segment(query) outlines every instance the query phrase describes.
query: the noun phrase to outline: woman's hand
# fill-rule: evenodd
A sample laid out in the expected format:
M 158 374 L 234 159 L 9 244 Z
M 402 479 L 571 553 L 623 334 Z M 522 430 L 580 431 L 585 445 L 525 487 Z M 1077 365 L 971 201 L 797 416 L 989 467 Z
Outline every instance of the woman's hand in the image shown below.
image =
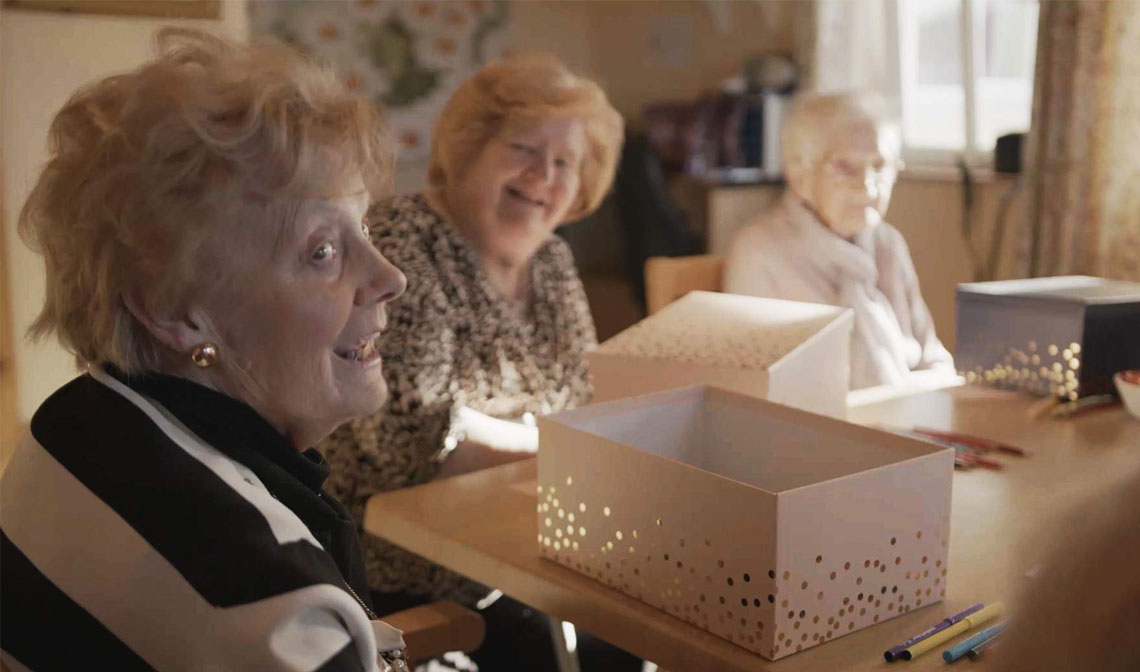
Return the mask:
M 537 451 L 514 451 L 497 449 L 486 445 L 467 441 L 458 444 L 444 461 L 436 475 L 436 479 L 449 477 L 493 467 L 534 456 Z
M 527 458 L 536 454 L 538 446 L 538 429 L 528 425 L 494 418 L 465 407 L 458 412 L 458 420 L 461 430 L 466 436 L 445 459 L 436 477 L 443 478 L 488 468 Z

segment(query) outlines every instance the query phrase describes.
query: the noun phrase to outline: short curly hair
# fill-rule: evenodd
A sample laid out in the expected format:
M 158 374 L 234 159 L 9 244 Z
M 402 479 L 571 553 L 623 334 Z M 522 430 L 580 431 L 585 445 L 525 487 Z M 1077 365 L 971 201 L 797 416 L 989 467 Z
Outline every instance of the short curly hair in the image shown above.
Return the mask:
M 482 149 L 500 130 L 504 122 L 511 118 L 574 118 L 582 121 L 588 148 L 580 167 L 580 185 L 577 197 L 566 216 L 567 221 L 582 218 L 597 209 L 612 183 L 623 140 L 624 121 L 598 84 L 569 70 L 553 56 L 541 53 L 531 53 L 492 62 L 461 84 L 442 110 L 433 135 L 428 180 L 433 188 L 444 188 L 460 177 Z
M 47 284 L 44 308 L 28 332 L 38 339 L 54 333 L 82 366 L 110 362 L 128 373 L 160 368 L 161 348 L 127 309 L 122 296 L 134 287 L 142 287 L 170 307 L 182 307 L 192 291 L 224 281 L 233 256 L 223 254 L 227 231 L 255 225 L 274 225 L 278 234 L 291 224 L 299 201 L 351 173 L 359 175 L 374 198 L 388 191 L 393 170 L 393 144 L 378 108 L 349 92 L 330 70 L 280 44 L 241 45 L 194 29 L 162 28 L 156 35 L 158 56 L 135 71 L 103 79 L 78 91 L 56 115 L 49 130 L 49 159 L 20 214 L 19 231 L 25 242 L 45 255 Z

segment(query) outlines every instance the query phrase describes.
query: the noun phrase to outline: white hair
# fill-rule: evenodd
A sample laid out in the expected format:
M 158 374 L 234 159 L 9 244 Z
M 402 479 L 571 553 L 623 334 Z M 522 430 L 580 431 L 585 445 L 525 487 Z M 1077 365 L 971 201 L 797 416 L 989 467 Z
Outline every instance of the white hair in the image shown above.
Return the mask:
M 836 129 L 860 123 L 865 123 L 889 134 L 893 140 L 892 145 L 897 155 L 901 150 L 901 130 L 899 121 L 888 101 L 879 95 L 861 92 L 850 92 L 834 94 L 822 94 L 810 93 L 798 95 L 793 103 L 792 112 L 781 130 L 781 152 L 785 169 L 790 165 L 812 166 L 831 148 Z

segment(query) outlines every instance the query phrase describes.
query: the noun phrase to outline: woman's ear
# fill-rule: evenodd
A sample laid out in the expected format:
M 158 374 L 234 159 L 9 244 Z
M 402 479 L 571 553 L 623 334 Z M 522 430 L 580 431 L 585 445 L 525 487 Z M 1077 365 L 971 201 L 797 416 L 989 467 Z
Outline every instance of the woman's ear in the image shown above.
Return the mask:
M 789 157 L 785 162 L 784 166 L 785 178 L 787 183 L 794 193 L 803 197 L 807 189 L 807 184 L 809 168 L 803 157 Z
M 210 340 L 201 330 L 189 314 L 171 309 L 167 306 L 157 305 L 152 296 L 136 287 L 123 292 L 122 299 L 125 306 L 139 323 L 143 325 L 155 340 L 173 351 L 180 353 L 188 353 L 197 346 Z

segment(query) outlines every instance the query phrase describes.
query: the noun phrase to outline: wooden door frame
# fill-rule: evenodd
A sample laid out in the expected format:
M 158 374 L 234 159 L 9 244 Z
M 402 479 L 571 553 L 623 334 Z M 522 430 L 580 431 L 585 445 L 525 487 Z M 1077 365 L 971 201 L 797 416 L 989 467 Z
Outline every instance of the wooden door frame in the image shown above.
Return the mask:
M 25 428 L 19 416 L 17 378 L 11 295 L 9 289 L 9 272 L 11 261 L 7 248 L 7 236 L 3 206 L 3 190 L 4 178 L 2 166 L 0 164 L 0 471 L 1 473 Z M 0 158 L 4 151 L 0 146 Z

